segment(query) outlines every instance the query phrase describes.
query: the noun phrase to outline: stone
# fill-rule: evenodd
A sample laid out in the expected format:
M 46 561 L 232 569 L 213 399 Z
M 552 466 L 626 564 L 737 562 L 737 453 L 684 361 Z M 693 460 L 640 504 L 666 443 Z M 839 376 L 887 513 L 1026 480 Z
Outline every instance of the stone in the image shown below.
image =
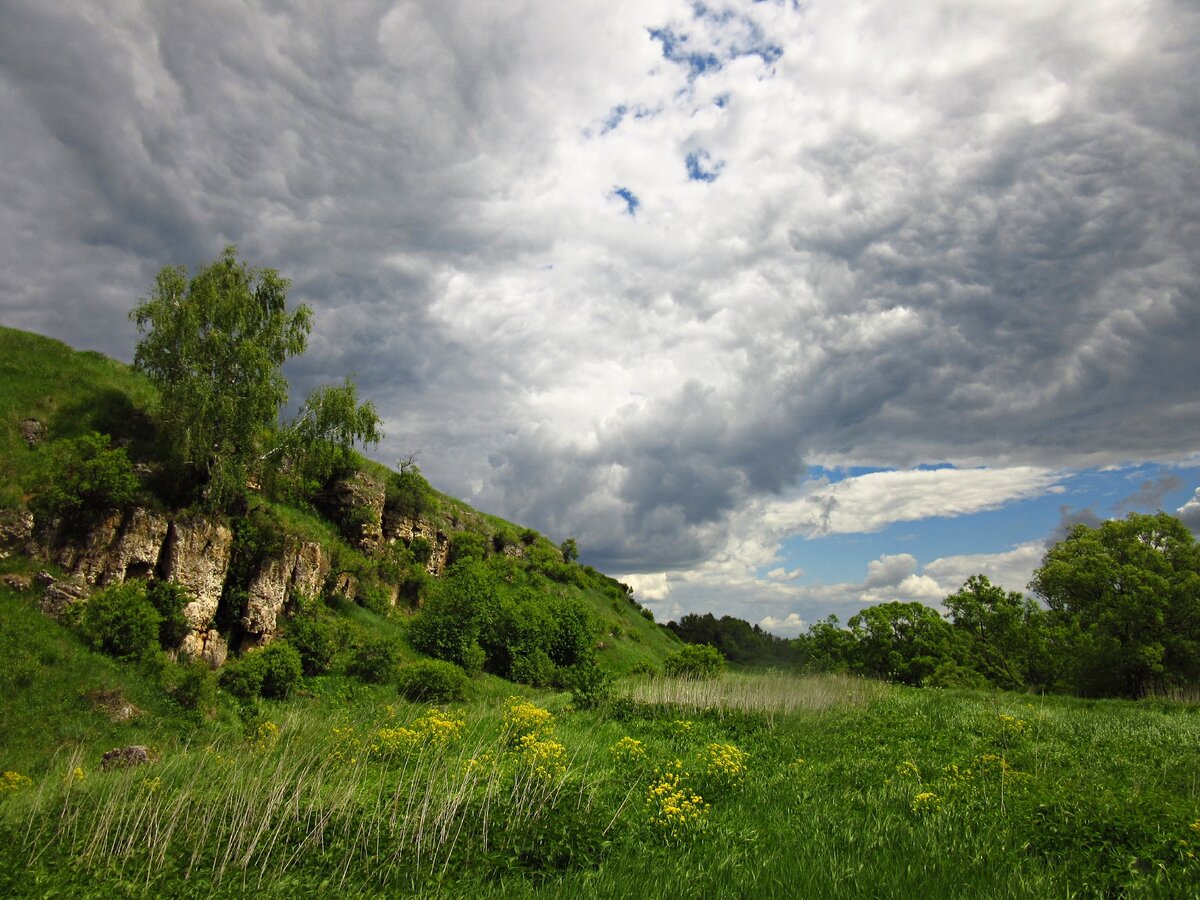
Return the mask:
M 81 578 L 89 585 L 97 584 L 107 565 L 114 546 L 118 539 L 124 516 L 120 510 L 109 510 L 102 514 L 79 540 L 72 540 L 60 545 L 55 552 L 54 561 L 62 568 Z
M 341 572 L 334 578 L 330 593 L 345 600 L 353 602 L 357 595 L 359 584 L 357 576 L 349 572 Z
M 173 581 L 188 589 L 195 599 L 184 606 L 183 613 L 193 631 L 202 632 L 209 630 L 217 610 L 231 557 L 233 536 L 231 530 L 225 525 L 200 516 L 178 518 L 170 524 L 164 552 L 163 574 L 166 580 Z
M 19 423 L 19 428 L 23 438 L 29 447 L 34 447 L 42 441 L 46 433 L 46 425 L 36 418 L 26 418 Z
M 103 711 L 113 722 L 128 722 L 142 714 L 142 710 L 130 702 L 119 690 L 113 689 L 106 690 L 94 690 L 87 693 L 87 698 L 94 708 Z
M 139 766 L 149 763 L 152 758 L 148 747 L 140 745 L 133 745 L 125 747 L 116 748 L 103 754 L 101 765 L 103 771 Z
M 229 649 L 227 640 L 216 629 L 209 629 L 203 632 L 191 631 L 183 638 L 178 651 L 181 656 L 194 660 L 202 660 L 212 669 L 217 669 L 222 666 L 228 657 Z
M 88 586 L 81 576 L 75 575 L 65 579 L 58 579 L 43 570 L 35 578 L 36 582 L 43 586 L 43 591 L 39 606 L 44 613 L 58 620 L 71 607 L 86 600 L 89 594 Z
M 34 518 L 31 512 L 23 506 L 0 510 L 0 559 L 6 558 L 14 551 L 19 552 L 30 540 L 33 534 Z
M 410 546 L 415 538 L 421 537 L 430 545 L 430 555 L 425 567 L 429 575 L 439 578 L 446 569 L 450 548 L 450 538 L 424 517 L 398 516 L 389 515 L 385 519 L 384 537 L 387 541 L 402 541 L 406 546 Z
M 130 578 L 149 578 L 157 571 L 161 554 L 171 525 L 167 518 L 144 508 L 138 507 L 130 511 L 123 522 L 120 535 L 112 549 L 101 576 L 101 584 L 121 583 Z
M 0 576 L 0 583 L 4 584 L 12 590 L 21 592 L 31 590 L 33 580 L 30 576 L 14 573 L 9 573 Z

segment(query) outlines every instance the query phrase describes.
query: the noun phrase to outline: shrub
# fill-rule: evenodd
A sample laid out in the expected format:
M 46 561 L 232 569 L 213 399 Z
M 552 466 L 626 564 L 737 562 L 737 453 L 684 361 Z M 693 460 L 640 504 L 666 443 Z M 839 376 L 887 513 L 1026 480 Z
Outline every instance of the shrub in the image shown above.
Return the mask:
M 192 599 L 190 592 L 184 586 L 168 581 L 155 581 L 146 592 L 147 599 L 163 619 L 159 626 L 158 639 L 163 648 L 178 647 L 191 628 L 182 608 Z
M 261 696 L 274 699 L 285 699 L 294 687 L 300 683 L 302 676 L 302 665 L 299 653 L 285 641 L 274 641 L 257 653 L 263 675 L 261 689 Z
M 586 663 L 564 670 L 564 686 L 572 691 L 572 702 L 577 708 L 584 709 L 594 708 L 607 702 L 612 697 L 613 683 L 611 676 L 594 663 Z
M 352 653 L 346 669 L 347 673 L 368 682 L 380 684 L 395 680 L 400 659 L 400 647 L 394 640 L 384 637 L 370 638 L 355 648 Z
M 538 687 L 545 687 L 553 684 L 558 672 L 557 667 L 544 650 L 538 648 L 526 653 L 519 653 L 512 656 L 508 674 L 509 679 L 515 682 Z
M 670 653 L 664 663 L 664 674 L 675 677 L 714 678 L 720 675 L 725 665 L 725 659 L 716 648 L 708 644 L 689 644 L 677 651 Z
M 415 465 L 406 465 L 402 464 L 402 471 L 391 475 L 387 481 L 385 505 L 390 512 L 415 519 L 429 511 L 436 505 L 434 491 Z
M 448 563 L 452 565 L 466 561 L 482 561 L 486 555 L 486 543 L 481 535 L 471 532 L 459 532 L 451 539 Z
M 191 663 L 181 666 L 175 683 L 170 692 L 175 701 L 186 710 L 201 712 L 212 708 L 216 702 L 216 683 L 212 671 L 206 663 L 199 659 Z
M 276 699 L 285 699 L 302 678 L 302 667 L 299 653 L 285 641 L 275 641 L 261 649 L 252 650 L 236 660 L 226 663 L 221 672 L 220 683 L 228 692 L 244 701 L 250 701 L 260 696 Z
M 94 432 L 77 438 L 60 441 L 48 446 L 44 465 L 32 504 L 35 513 L 41 516 L 60 516 L 68 519 L 84 517 L 91 513 L 126 506 L 134 500 L 139 489 L 139 482 L 124 449 L 110 447 L 110 437 Z
M 296 650 L 300 657 L 303 673 L 310 676 L 324 673 L 328 671 L 338 648 L 338 637 L 335 625 L 316 602 L 302 600 L 297 614 L 286 625 L 287 640 Z
M 433 700 L 444 701 L 465 699 L 469 685 L 468 677 L 460 667 L 452 663 L 438 660 L 424 660 L 402 667 L 397 674 L 397 682 L 401 693 L 410 699 L 417 701 L 428 701 Z
M 79 629 L 85 638 L 93 647 L 118 658 L 131 659 L 146 659 L 157 647 L 162 617 L 147 598 L 144 586 L 141 582 L 132 581 L 104 589 L 92 595 L 84 606 L 79 623 Z

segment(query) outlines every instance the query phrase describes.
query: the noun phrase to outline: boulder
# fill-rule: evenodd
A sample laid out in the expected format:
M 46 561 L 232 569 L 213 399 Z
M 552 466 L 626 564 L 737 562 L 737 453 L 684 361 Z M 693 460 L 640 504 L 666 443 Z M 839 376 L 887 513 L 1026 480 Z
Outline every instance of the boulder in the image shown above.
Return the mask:
M 6 558 L 13 552 L 19 552 L 30 540 L 33 534 L 34 518 L 31 512 L 23 506 L 0 510 L 0 559 Z
M 150 762 L 152 758 L 149 748 L 141 745 L 133 745 L 125 747 L 116 748 L 103 754 L 101 765 L 103 771 L 139 766 Z
M 36 583 L 42 586 L 43 591 L 39 606 L 44 613 L 59 620 L 68 609 L 78 603 L 85 602 L 89 594 L 88 586 L 81 576 L 71 576 L 65 579 L 58 579 L 49 573 L 42 570 L 35 578 Z
M 241 624 L 257 643 L 267 643 L 274 637 L 279 617 L 287 605 L 298 596 L 314 597 L 319 595 L 330 570 L 331 558 L 319 543 L 301 541 L 290 536 L 286 539 L 281 557 L 265 560 L 248 586 L 245 606 L 242 613 Z
M 332 519 L 339 524 L 344 537 L 356 548 L 366 553 L 373 553 L 381 546 L 383 539 L 383 516 L 385 501 L 385 489 L 382 483 L 362 472 L 356 472 L 349 477 L 335 481 L 324 493 L 320 500 Z

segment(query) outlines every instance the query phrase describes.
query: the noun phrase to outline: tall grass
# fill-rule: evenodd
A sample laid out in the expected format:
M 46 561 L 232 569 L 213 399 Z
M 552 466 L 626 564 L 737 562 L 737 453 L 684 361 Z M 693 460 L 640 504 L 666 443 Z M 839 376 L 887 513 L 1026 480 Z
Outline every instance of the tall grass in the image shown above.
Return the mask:
M 771 724 L 779 717 L 802 712 L 815 712 L 846 705 L 859 705 L 882 695 L 887 688 L 881 683 L 845 675 L 821 675 L 799 676 L 777 670 L 763 673 L 727 673 L 719 678 L 656 677 L 626 681 L 622 694 L 637 703 L 666 706 L 684 710 L 734 711 L 763 714 Z

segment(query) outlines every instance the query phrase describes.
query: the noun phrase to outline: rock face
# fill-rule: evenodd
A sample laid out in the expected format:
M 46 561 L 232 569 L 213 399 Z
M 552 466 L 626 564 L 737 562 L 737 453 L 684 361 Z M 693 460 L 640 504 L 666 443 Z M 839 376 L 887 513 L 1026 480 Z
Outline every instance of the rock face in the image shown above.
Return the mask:
M 228 657 L 229 649 L 227 640 L 215 628 L 201 631 L 191 631 L 183 638 L 178 651 L 180 655 L 195 660 L 201 660 L 208 664 L 210 668 L 216 669 L 223 665 Z
M 450 538 L 423 517 L 399 516 L 387 515 L 384 521 L 384 538 L 391 543 L 398 540 L 411 547 L 414 538 L 423 538 L 430 546 L 430 554 L 425 566 L 427 573 L 438 578 L 444 573 L 448 559 L 450 547 Z
M 134 745 L 113 749 L 103 754 L 101 765 L 102 771 L 140 766 L 150 762 L 152 758 L 149 748 L 141 745 Z
M 143 508 L 135 508 L 126 514 L 116 509 L 105 514 L 96 522 L 82 539 L 69 541 L 59 546 L 54 558 L 58 565 L 83 579 L 89 585 L 121 584 L 128 577 L 149 577 L 155 573 L 164 541 L 168 533 L 168 519 Z
M 22 549 L 30 540 L 33 533 L 34 519 L 32 513 L 23 507 L 0 510 L 0 559 L 6 558 L 14 551 Z
M 385 502 L 385 489 L 383 484 L 362 472 L 355 472 L 351 477 L 337 481 L 327 489 L 322 499 L 333 520 L 341 524 L 342 535 L 356 548 L 366 553 L 373 553 L 381 546 L 383 539 L 383 514 Z
M 198 516 L 179 518 L 170 524 L 166 542 L 162 572 L 164 578 L 182 585 L 190 591 L 194 599 L 185 606 L 183 611 L 193 631 L 200 633 L 208 631 L 216 614 L 231 556 L 233 535 L 227 526 Z
M 38 572 L 35 581 L 44 589 L 39 605 L 44 613 L 59 620 L 68 608 L 87 599 L 89 593 L 87 585 L 81 576 L 74 576 L 64 579 L 57 579 L 48 572 Z
M 240 622 L 255 643 L 266 643 L 274 637 L 279 617 L 289 602 L 299 596 L 314 597 L 319 595 L 330 570 L 331 560 L 321 544 L 300 541 L 289 536 L 285 541 L 282 556 L 264 561 L 247 589 L 247 597 Z

